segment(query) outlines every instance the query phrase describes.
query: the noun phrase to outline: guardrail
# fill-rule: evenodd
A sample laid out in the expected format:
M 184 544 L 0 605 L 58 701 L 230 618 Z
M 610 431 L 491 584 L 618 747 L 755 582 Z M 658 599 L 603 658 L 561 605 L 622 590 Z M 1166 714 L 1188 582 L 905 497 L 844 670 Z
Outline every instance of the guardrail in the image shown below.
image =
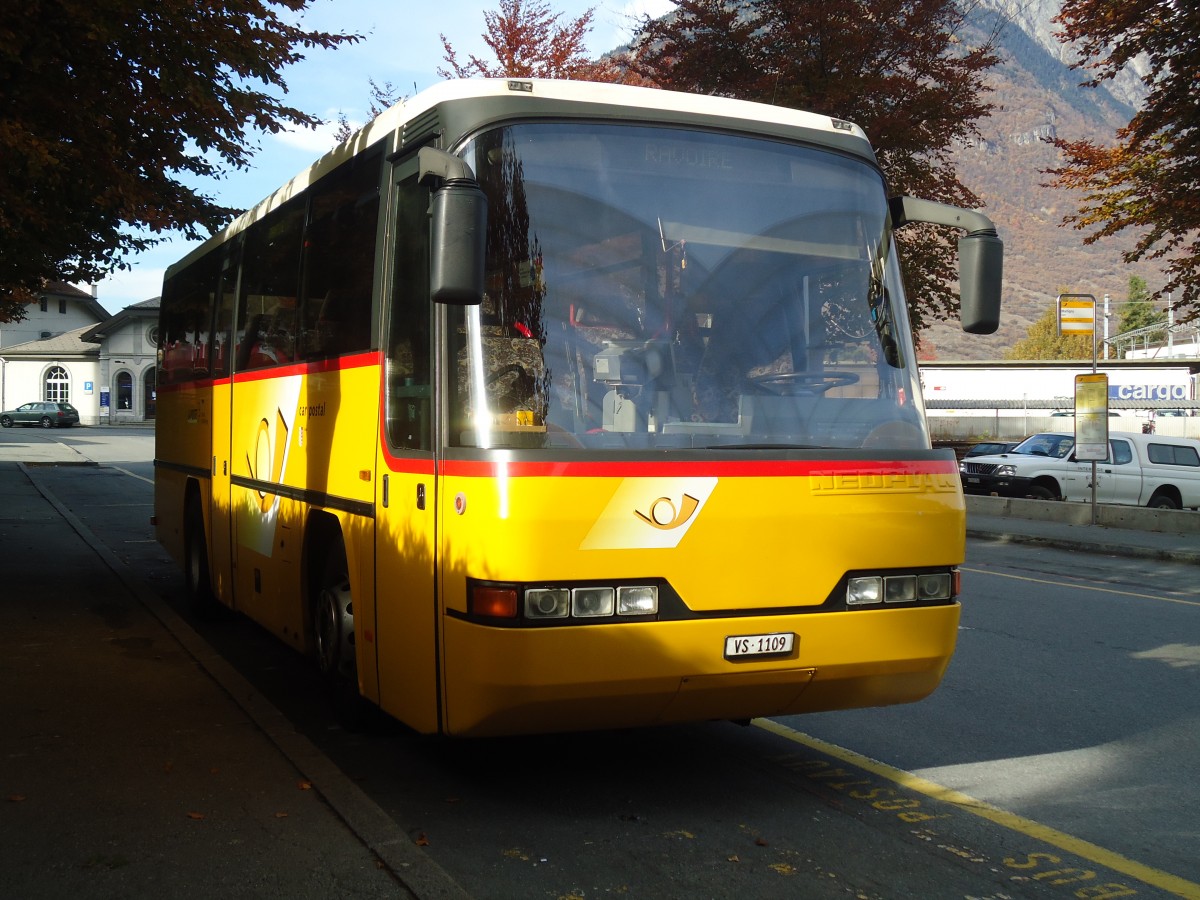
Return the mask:
M 1090 525 L 1092 520 L 1092 504 L 1069 501 L 1050 501 L 990 496 L 968 495 L 965 500 L 968 516 L 973 512 L 980 515 L 1007 516 L 1072 525 Z M 1179 534 L 1200 533 L 1200 512 L 1185 510 L 1163 510 L 1140 507 L 1105 504 L 1098 504 L 1096 510 L 1096 524 L 1109 527 Z

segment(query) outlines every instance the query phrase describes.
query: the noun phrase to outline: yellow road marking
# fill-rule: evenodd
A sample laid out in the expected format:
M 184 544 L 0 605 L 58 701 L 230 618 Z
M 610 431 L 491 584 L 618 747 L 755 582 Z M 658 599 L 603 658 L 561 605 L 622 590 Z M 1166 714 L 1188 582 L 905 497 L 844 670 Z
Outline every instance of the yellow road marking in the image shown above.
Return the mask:
M 982 569 L 960 566 L 961 571 L 1035 583 L 1094 591 L 1141 599 L 1158 600 L 1186 605 L 1200 606 L 1200 601 L 1190 600 L 1158 594 L 1154 595 L 1116 589 L 1100 587 L 1090 583 L 1085 584 L 1004 573 L 986 569 Z
M 753 724 L 767 731 L 875 774 L 901 786 L 1061 849 L 1094 863 L 1135 878 L 1144 883 L 1191 900 L 1200 900 L 1200 885 L 1132 860 L 1114 852 L 999 808 L 965 794 L 841 747 L 810 736 L 768 719 L 754 719 Z

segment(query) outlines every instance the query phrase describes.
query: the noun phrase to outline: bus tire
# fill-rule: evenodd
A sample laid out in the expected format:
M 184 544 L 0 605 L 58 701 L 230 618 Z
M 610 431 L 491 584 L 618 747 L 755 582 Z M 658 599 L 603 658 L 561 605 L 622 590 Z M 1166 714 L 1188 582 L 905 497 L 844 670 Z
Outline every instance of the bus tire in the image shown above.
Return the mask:
M 188 501 L 185 519 L 185 561 L 184 570 L 186 591 L 189 605 L 195 615 L 203 619 L 211 619 L 217 611 L 217 603 L 212 591 L 207 545 L 203 516 L 197 497 Z
M 313 608 L 313 644 L 318 668 L 325 681 L 333 709 L 339 723 L 348 730 L 358 731 L 367 726 L 371 706 L 360 694 L 358 689 L 353 600 L 343 539 L 339 534 L 332 539 L 320 575 Z

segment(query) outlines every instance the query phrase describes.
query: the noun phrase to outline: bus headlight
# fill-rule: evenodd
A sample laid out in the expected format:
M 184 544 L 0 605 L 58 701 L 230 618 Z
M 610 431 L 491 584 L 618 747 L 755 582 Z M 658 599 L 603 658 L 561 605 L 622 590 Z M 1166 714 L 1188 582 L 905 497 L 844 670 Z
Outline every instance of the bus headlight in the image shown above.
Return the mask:
M 922 574 L 917 577 L 917 591 L 919 599 L 926 600 L 949 599 L 953 596 L 951 573 L 939 573 L 937 574 Z
M 874 605 L 884 603 L 891 604 L 948 601 L 952 601 L 959 591 L 958 569 L 935 572 L 902 572 L 890 574 L 852 576 L 846 579 L 845 604 L 850 607 Z
M 554 582 L 524 583 L 487 581 L 467 578 L 467 619 L 489 627 L 517 627 L 554 628 L 579 625 L 633 625 L 643 621 L 656 620 L 660 614 L 660 599 L 666 587 L 649 580 L 623 584 L 617 582 L 603 583 Z
M 848 579 L 846 601 L 848 605 L 863 605 L 879 603 L 882 599 L 883 589 L 883 579 L 878 576 L 861 576 Z
M 565 589 L 530 589 L 525 592 L 525 616 L 532 619 L 565 618 L 568 614 L 570 603 L 570 592 Z
M 572 590 L 571 613 L 575 618 L 611 616 L 614 611 L 614 589 L 610 587 L 581 587 Z
M 918 578 L 914 575 L 885 577 L 884 594 L 884 602 L 891 603 L 912 602 L 916 599 Z
M 622 615 L 653 615 L 658 613 L 658 590 L 656 586 L 620 586 L 617 590 L 617 614 Z

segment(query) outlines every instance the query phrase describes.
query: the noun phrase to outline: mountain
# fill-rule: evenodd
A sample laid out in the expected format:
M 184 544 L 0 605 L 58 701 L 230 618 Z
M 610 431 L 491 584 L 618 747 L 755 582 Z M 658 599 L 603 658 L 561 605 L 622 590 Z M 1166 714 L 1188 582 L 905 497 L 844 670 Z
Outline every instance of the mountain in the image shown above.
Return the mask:
M 1061 154 L 1046 140 L 1055 137 L 1112 143 L 1117 129 L 1127 123 L 1144 94 L 1138 72 L 1127 72 L 1115 83 L 1089 89 L 1081 86 L 1086 73 L 1069 68 L 1074 56 L 1054 37 L 1054 19 L 1062 0 L 976 0 L 965 39 L 975 42 L 995 33 L 1001 62 L 986 76 L 996 110 L 978 125 L 982 138 L 954 153 L 960 180 L 983 198 L 984 210 L 996 223 L 1005 245 L 1004 309 L 998 334 L 983 337 L 963 334 L 955 321 L 933 325 L 921 335 L 925 353 L 939 360 L 998 359 L 1008 347 L 1025 336 L 1028 326 L 1052 306 L 1058 293 L 1110 294 L 1113 304 L 1126 299 L 1130 275 L 1142 276 L 1153 291 L 1165 281 L 1157 267 L 1149 264 L 1125 265 L 1120 256 L 1134 241 L 1124 236 L 1085 246 L 1082 232 L 1060 225 L 1063 216 L 1078 210 L 1078 197 L 1062 190 L 1044 187 L 1044 171 L 1059 164 Z M 1116 332 L 1116 308 L 1109 326 Z

